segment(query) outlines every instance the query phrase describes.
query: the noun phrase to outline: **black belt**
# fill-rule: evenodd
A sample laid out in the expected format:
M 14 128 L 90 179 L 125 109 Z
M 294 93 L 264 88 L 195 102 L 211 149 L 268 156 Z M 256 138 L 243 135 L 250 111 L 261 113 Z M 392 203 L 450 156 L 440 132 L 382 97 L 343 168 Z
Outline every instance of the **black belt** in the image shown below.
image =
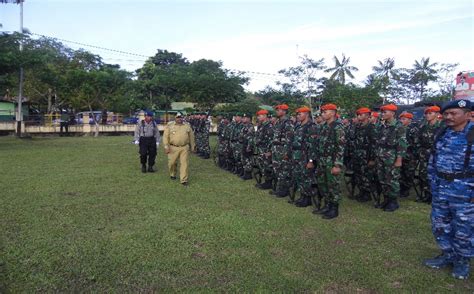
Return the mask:
M 183 147 L 188 145 L 181 145 L 181 146 L 170 144 L 171 146 L 176 147 Z
M 474 172 L 465 172 L 449 173 L 437 172 L 437 176 L 448 181 L 452 181 L 455 179 L 459 179 L 474 178 Z

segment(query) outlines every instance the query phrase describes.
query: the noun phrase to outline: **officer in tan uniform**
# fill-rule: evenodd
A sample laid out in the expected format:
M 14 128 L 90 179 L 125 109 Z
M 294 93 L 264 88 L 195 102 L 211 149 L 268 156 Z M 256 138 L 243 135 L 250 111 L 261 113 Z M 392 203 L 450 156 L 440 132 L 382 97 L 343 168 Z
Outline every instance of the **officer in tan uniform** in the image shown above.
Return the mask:
M 189 155 L 190 151 L 195 152 L 195 142 L 194 133 L 189 123 L 183 122 L 183 117 L 181 113 L 178 113 L 175 118 L 175 121 L 168 123 L 164 131 L 163 138 L 163 143 L 165 152 L 168 156 L 168 165 L 170 176 L 172 180 L 176 180 L 176 171 L 179 159 L 180 169 L 180 183 L 185 186 L 188 185 L 188 169 Z

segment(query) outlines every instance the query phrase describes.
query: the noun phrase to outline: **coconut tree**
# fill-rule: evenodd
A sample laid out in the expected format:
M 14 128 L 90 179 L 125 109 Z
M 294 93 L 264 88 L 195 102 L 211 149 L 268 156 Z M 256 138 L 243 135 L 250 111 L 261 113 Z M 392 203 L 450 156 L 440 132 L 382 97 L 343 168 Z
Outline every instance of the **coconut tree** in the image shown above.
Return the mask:
M 353 73 L 351 73 L 359 70 L 357 67 L 349 65 L 350 61 L 350 57 L 346 57 L 343 53 L 342 55 L 342 59 L 340 60 L 335 55 L 333 58 L 335 64 L 334 67 L 326 69 L 325 72 L 327 72 L 332 73 L 330 77 L 331 80 L 335 80 L 341 83 L 341 84 L 345 84 L 346 79 L 346 75 L 351 78 L 353 79 L 354 77 Z
M 415 60 L 413 67 L 410 71 L 411 71 L 411 83 L 415 86 L 420 98 L 422 100 L 427 86 L 430 81 L 436 81 L 438 78 L 437 71 L 436 66 L 437 68 L 438 63 L 430 63 L 430 57 L 426 58 L 423 58 L 419 61 Z

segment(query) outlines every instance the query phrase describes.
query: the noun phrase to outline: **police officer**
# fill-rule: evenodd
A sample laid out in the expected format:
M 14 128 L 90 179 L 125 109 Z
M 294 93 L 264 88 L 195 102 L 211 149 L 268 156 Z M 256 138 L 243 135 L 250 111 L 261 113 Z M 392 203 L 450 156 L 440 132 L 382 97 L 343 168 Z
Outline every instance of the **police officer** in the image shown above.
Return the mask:
M 188 171 L 189 153 L 190 151 L 195 152 L 195 142 L 194 133 L 191 127 L 188 123 L 183 122 L 183 117 L 181 113 L 178 113 L 175 118 L 175 121 L 168 123 L 164 131 L 163 137 L 163 141 L 165 152 L 168 156 L 168 167 L 171 180 L 176 180 L 176 171 L 179 160 L 180 168 L 180 183 L 185 186 L 188 185 Z
M 155 161 L 157 153 L 157 148 L 160 143 L 160 134 L 157 125 L 153 119 L 153 114 L 151 111 L 147 111 L 144 120 L 140 121 L 137 125 L 135 129 L 134 136 L 134 143 L 139 146 L 140 161 L 142 165 L 142 173 L 150 172 L 154 172 L 153 166 L 155 165 Z M 148 160 L 148 170 L 146 164 Z
M 432 208 L 431 217 L 433 234 L 438 245 L 442 251 L 441 255 L 435 258 L 425 260 L 423 264 L 434 269 L 453 265 L 452 277 L 459 279 L 467 279 L 470 272 L 470 258 L 474 256 L 474 162 L 473 157 L 474 123 L 470 122 L 471 101 L 467 100 L 458 100 L 446 103 L 441 110 L 446 126 L 441 129 L 435 138 L 434 147 L 429 162 L 428 173 L 432 194 Z

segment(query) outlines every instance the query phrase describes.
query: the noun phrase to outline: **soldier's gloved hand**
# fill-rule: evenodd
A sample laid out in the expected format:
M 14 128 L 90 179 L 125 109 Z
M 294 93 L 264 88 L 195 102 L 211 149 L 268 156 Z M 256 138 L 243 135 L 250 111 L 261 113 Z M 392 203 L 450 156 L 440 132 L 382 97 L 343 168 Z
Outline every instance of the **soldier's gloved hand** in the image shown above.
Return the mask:
M 138 145 L 139 143 L 138 139 L 137 141 L 136 139 L 134 142 L 135 145 Z

